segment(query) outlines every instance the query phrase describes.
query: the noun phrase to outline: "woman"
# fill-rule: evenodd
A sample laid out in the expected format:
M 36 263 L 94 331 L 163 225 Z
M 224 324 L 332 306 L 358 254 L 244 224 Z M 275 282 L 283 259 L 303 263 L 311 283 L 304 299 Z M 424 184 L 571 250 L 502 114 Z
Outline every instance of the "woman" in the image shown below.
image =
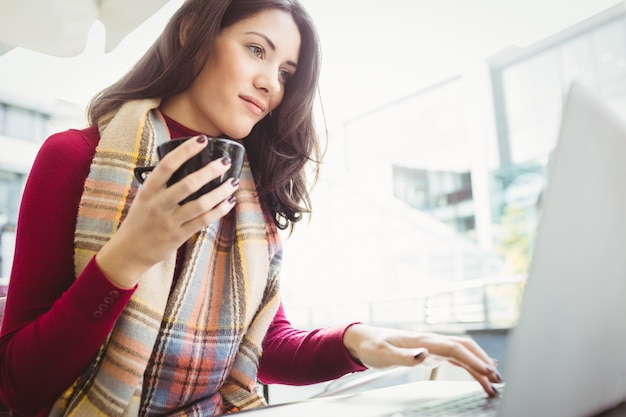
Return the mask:
M 320 161 L 311 113 L 319 72 L 318 39 L 309 16 L 296 0 L 187 0 L 174 16 L 158 40 L 129 74 L 94 98 L 88 109 L 90 128 L 56 133 L 44 143 L 29 177 L 21 206 L 14 261 L 0 343 L 0 398 L 17 416 L 104 415 L 215 415 L 264 405 L 254 386 L 257 377 L 263 381 L 302 384 L 331 379 L 370 366 L 415 365 L 430 355 L 444 357 L 464 367 L 493 395 L 497 374 L 493 362 L 478 346 L 467 340 L 373 328 L 362 324 L 305 332 L 291 328 L 280 305 L 278 278 L 282 251 L 277 229 L 291 227 L 310 207 L 303 166 Z M 229 180 L 208 194 L 180 206 L 178 202 L 230 168 L 230 159 L 222 158 L 167 188 L 166 181 L 182 163 L 207 145 L 206 135 L 242 140 L 248 154 L 240 179 Z M 194 137 L 162 159 L 141 187 L 132 174 L 135 167 L 155 164 L 154 148 L 161 141 L 184 136 Z M 262 347 L 265 352 L 259 369 Z

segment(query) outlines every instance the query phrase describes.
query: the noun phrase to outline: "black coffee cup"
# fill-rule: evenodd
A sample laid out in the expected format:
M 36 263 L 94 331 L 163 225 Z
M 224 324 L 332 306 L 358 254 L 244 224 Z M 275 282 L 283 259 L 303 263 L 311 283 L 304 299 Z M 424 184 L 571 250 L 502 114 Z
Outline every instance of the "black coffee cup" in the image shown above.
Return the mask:
M 212 161 L 226 157 L 231 158 L 231 166 L 224 174 L 208 183 L 179 203 L 181 205 L 192 200 L 196 199 L 214 189 L 230 178 L 239 178 L 241 172 L 245 151 L 243 145 L 235 141 L 223 138 L 218 138 L 206 137 L 208 144 L 201 152 L 195 155 L 185 162 L 181 166 L 170 178 L 167 182 L 168 187 L 179 181 L 187 175 L 198 170 Z M 196 136 L 173 139 L 156 147 L 159 161 L 167 154 L 189 139 L 197 137 Z M 148 175 L 156 166 L 148 166 L 146 167 L 135 167 L 134 172 L 135 176 L 140 183 L 144 182 Z

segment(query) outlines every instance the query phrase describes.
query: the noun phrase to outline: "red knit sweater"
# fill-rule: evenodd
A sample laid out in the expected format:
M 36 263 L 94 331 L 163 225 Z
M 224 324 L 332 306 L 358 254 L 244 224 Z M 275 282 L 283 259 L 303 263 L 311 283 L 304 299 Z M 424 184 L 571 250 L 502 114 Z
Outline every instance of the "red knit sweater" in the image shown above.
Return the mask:
M 74 277 L 73 244 L 78 205 L 99 137 L 97 129 L 89 128 L 84 130 L 71 130 L 53 135 L 43 144 L 30 173 L 23 195 L 17 229 L 15 253 L 8 293 L 7 305 L 0 335 L 0 399 L 19 416 L 45 416 L 58 396 L 81 374 L 109 333 L 134 291 L 119 289 L 106 278 L 93 259 L 78 278 Z M 259 369 L 259 379 L 266 383 L 301 385 L 334 379 L 346 373 L 366 369 L 351 359 L 342 342 L 345 326 L 305 331 L 292 328 L 281 305 L 263 342 L 264 350 Z M 172 138 L 197 134 L 168 118 Z

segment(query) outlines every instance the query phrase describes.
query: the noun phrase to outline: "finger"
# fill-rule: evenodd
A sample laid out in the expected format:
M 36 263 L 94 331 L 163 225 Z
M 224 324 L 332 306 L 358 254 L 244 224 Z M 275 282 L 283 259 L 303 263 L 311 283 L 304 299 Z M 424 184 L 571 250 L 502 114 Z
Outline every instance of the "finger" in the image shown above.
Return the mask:
M 414 366 L 423 362 L 428 355 L 428 350 L 422 347 L 406 346 L 398 346 L 394 343 L 390 343 L 389 340 L 384 339 L 382 340 L 370 340 L 370 343 L 365 344 L 366 348 L 362 349 L 360 353 L 359 360 L 369 368 L 384 369 L 396 366 Z
M 411 361 L 415 364 L 423 364 L 427 359 L 429 355 L 428 349 L 424 348 L 417 348 L 419 349 L 415 349 L 409 354 L 412 355 Z
M 162 188 L 166 187 L 166 183 L 177 170 L 188 160 L 195 155 L 201 152 L 207 146 L 208 142 L 205 135 L 199 135 L 183 142 L 180 146 L 168 153 L 161 159 L 144 183 L 144 188 L 151 185 L 155 187 Z
M 389 346 L 390 354 L 388 355 L 389 366 L 394 366 L 398 365 L 403 366 L 411 366 L 420 365 L 428 361 L 429 353 L 426 348 L 399 348 L 391 345 Z
M 494 368 L 492 373 L 485 374 L 481 374 L 461 363 L 450 358 L 449 362 L 454 365 L 465 369 L 469 372 L 476 375 L 481 375 L 486 378 L 492 383 L 500 383 L 504 382 L 499 372 Z
M 210 210 L 202 212 L 201 214 L 185 223 L 184 226 L 187 230 L 194 232 L 208 226 L 228 213 L 235 206 L 236 200 L 233 195 L 229 198 L 224 200 Z
M 481 348 L 479 344 L 474 341 L 473 339 L 465 337 L 454 336 L 450 336 L 449 339 L 456 342 L 461 344 L 473 354 L 475 355 L 487 364 L 495 365 L 493 359 Z
M 183 227 L 197 230 L 212 223 L 226 214 L 231 210 L 236 201 L 234 195 L 235 191 L 239 188 L 239 180 L 232 178 L 206 194 L 181 206 L 180 212 L 180 216 L 183 220 Z
M 217 179 L 229 169 L 231 164 L 230 158 L 226 157 L 212 161 L 200 169 L 187 175 L 182 179 L 169 187 L 167 191 L 168 198 L 170 198 L 177 202 L 185 200 L 186 198 L 200 189 L 210 182 Z M 219 193 L 213 195 L 213 203 L 211 207 L 215 205 L 219 202 L 224 199 L 224 196 L 220 197 Z
M 460 342 L 473 354 L 477 356 L 480 359 L 486 364 L 486 368 L 482 368 L 478 369 L 479 373 L 483 369 L 488 372 L 486 374 L 492 382 L 498 383 L 502 382 L 502 378 L 497 369 L 498 361 L 490 357 L 474 340 L 465 338 L 460 338 Z
M 419 364 L 424 367 L 429 369 L 433 369 L 438 367 L 444 362 L 449 360 L 438 355 L 430 354 Z
M 490 361 L 484 361 L 480 354 L 476 354 L 474 350 L 471 350 L 473 341 L 462 338 L 451 337 L 441 340 L 434 339 L 431 345 L 427 345 L 431 353 L 461 363 L 467 370 L 471 369 L 475 372 L 482 375 L 488 375 L 494 372 L 494 368 Z
M 492 381 L 486 376 L 476 372 L 470 368 L 464 367 L 469 374 L 481 385 L 484 390 L 490 397 L 494 397 L 498 395 L 498 390 L 494 385 L 494 381 Z M 452 361 L 450 362 L 456 365 L 463 367 L 463 365 Z

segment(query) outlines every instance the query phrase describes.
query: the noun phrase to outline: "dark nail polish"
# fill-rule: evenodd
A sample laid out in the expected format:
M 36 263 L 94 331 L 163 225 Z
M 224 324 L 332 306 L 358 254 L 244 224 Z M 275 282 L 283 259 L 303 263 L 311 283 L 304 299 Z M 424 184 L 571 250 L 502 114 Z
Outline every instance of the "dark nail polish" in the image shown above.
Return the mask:
M 234 187 L 238 186 L 240 182 L 240 180 L 236 178 L 232 178 L 231 181 L 231 185 Z
M 231 195 L 228 199 L 227 201 L 231 204 L 234 204 L 236 200 L 235 196 L 233 195 Z
M 501 375 L 497 370 L 495 373 L 495 374 L 499 383 L 503 382 L 503 379 Z
M 414 357 L 417 361 L 418 360 L 422 357 L 423 353 L 424 352 L 420 352 L 416 354 L 415 353 Z
M 206 136 L 201 135 L 203 136 L 198 136 L 196 139 L 197 143 L 203 144 L 206 143 L 207 139 Z
M 227 165 L 231 164 L 231 158 L 227 156 L 226 156 L 222 158 L 221 161 L 224 164 L 222 165 Z
M 493 394 L 492 394 L 494 397 L 499 395 L 499 391 L 497 389 L 494 385 L 491 385 L 491 388 L 493 392 Z

